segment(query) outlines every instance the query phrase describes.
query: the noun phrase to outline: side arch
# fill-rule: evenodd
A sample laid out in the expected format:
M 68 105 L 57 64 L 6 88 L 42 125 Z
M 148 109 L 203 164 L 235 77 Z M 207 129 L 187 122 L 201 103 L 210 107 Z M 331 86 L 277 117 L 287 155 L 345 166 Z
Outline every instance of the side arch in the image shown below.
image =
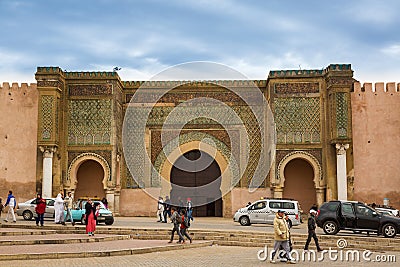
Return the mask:
M 322 173 L 322 169 L 321 165 L 317 159 L 312 155 L 309 153 L 302 151 L 295 151 L 286 155 L 279 163 L 277 170 L 277 181 L 276 181 L 279 186 L 279 187 L 283 188 L 284 186 L 285 179 L 284 170 L 286 166 L 291 160 L 296 159 L 302 159 L 306 161 L 312 166 L 314 173 L 313 181 L 314 181 L 315 188 L 321 188 L 325 187 L 325 183 L 323 179 Z
M 97 162 L 102 166 L 104 172 L 103 181 L 102 179 L 103 188 L 107 190 L 107 181 L 109 181 L 111 177 L 111 170 L 109 165 L 107 161 L 101 156 L 95 153 L 82 153 L 73 159 L 68 169 L 67 179 L 70 181 L 71 189 L 76 189 L 77 181 L 77 173 L 79 168 L 82 163 L 88 160 L 93 160 Z

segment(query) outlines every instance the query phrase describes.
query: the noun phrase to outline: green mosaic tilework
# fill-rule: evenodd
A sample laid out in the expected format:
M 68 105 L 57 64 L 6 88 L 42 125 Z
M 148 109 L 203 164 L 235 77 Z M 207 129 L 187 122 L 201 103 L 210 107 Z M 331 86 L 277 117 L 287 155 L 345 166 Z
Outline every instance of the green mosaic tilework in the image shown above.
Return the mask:
M 68 137 L 68 145 L 87 145 L 106 144 L 110 144 L 111 134 L 112 108 L 112 104 L 111 100 L 70 100 L 69 103 Z
M 250 150 L 248 163 L 241 179 L 241 186 L 248 187 L 253 177 L 260 160 L 262 146 L 260 129 L 255 117 L 252 113 L 250 107 L 246 106 L 236 106 L 231 107 L 241 120 L 239 121 L 230 113 L 221 108 L 221 112 L 217 112 L 219 107 L 213 107 L 213 112 L 219 114 L 220 121 L 226 126 L 244 125 L 249 139 L 248 148 Z M 197 107 L 192 109 L 190 108 L 185 109 L 189 116 L 174 116 L 169 122 L 173 124 L 195 124 L 199 125 L 206 124 L 206 125 L 219 123 L 206 118 L 203 115 L 208 113 L 210 108 L 206 106 L 202 107 Z M 137 164 L 129 167 L 133 173 L 139 174 L 138 177 L 144 177 L 144 168 L 143 168 L 145 160 L 142 156 L 145 154 L 144 147 L 139 144 L 143 142 L 143 140 L 137 140 L 134 138 L 129 138 L 126 142 L 127 148 L 135 148 L 137 152 L 135 155 L 129 152 L 126 156 L 126 161 L 129 162 L 133 159 L 131 157 L 135 156 L 136 162 L 143 162 L 143 164 Z M 170 112 L 173 110 L 173 107 L 154 107 L 151 111 L 147 121 L 147 127 L 158 126 L 162 126 Z M 135 123 L 135 118 L 142 118 L 145 113 L 147 108 L 142 107 L 140 108 L 134 108 L 130 109 L 128 117 L 125 117 L 125 127 L 131 130 L 130 135 L 135 136 Z M 187 118 L 194 114 L 198 117 L 197 118 L 188 122 L 187 123 Z M 134 185 L 135 183 L 131 181 L 127 181 L 127 184 L 131 184 Z M 138 181 L 139 185 L 143 183 L 143 181 Z M 152 183 L 157 187 L 157 182 Z M 264 107 L 252 107 L 256 109 Z M 129 175 L 126 179 L 130 179 Z
M 348 132 L 347 128 L 348 126 L 348 98 L 346 93 L 336 93 L 336 119 L 337 137 L 340 138 L 347 138 Z
M 277 132 L 277 143 L 320 143 L 320 99 L 316 97 L 286 97 L 284 98 L 274 98 L 274 115 Z
M 47 95 L 43 95 L 41 98 L 41 119 L 42 119 L 41 123 L 41 127 L 42 139 L 44 140 L 48 140 L 51 138 L 53 127 L 53 118 L 54 100 L 54 96 Z

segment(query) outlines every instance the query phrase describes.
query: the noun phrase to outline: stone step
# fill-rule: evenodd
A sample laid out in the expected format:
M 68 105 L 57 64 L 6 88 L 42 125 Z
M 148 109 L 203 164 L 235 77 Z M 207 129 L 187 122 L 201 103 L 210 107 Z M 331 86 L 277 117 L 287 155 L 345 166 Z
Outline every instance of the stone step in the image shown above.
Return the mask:
M 6 231 L 0 229 L 0 237 L 3 236 L 17 236 L 36 235 L 47 235 L 54 234 L 57 232 L 53 230 L 37 230 L 25 229 L 27 230 L 21 229 L 10 229 Z
M 103 236 L 99 235 L 92 237 L 80 235 L 73 235 L 53 234 L 55 235 L 33 236 L 29 236 L 29 238 L 25 237 L 24 239 L 18 238 L 20 239 L 14 237 L 18 237 L 13 235 L 14 239 L 9 237 L 7 238 L 0 237 L 0 246 L 21 245 L 29 245 L 52 244 L 69 244 L 84 243 L 103 242 L 121 240 L 125 240 L 130 239 L 129 235 L 108 235 Z
M 143 241 L 141 240 L 124 240 L 120 241 L 113 241 L 107 242 L 106 246 L 102 243 L 96 242 L 89 244 L 77 244 L 73 246 L 67 244 L 49 245 L 26 245 L 17 246 L 12 249 L 0 246 L 0 262 L 3 260 L 22 260 L 45 259 L 79 258 L 92 257 L 100 257 L 119 256 L 139 254 L 158 252 L 176 250 L 195 248 L 204 247 L 213 245 L 212 241 L 196 241 L 191 244 L 169 244 L 164 240 Z

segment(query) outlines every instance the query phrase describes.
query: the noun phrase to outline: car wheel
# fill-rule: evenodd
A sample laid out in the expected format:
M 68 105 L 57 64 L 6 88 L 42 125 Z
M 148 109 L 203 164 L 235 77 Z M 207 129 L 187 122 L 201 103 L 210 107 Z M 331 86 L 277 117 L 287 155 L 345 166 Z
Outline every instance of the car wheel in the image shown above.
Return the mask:
M 83 215 L 81 218 L 81 224 L 84 224 L 82 225 L 86 224 L 85 219 L 85 218 Z
M 326 234 L 330 235 L 334 235 L 338 233 L 339 232 L 338 225 L 336 222 L 332 221 L 326 221 L 323 225 L 323 230 Z
M 239 220 L 240 224 L 243 226 L 247 226 L 251 224 L 249 218 L 250 217 L 244 216 L 242 216 Z
M 396 236 L 396 228 L 393 224 L 387 223 L 389 224 L 385 224 L 382 229 L 383 235 L 386 237 L 392 238 Z
M 293 221 L 289 220 L 287 222 L 289 228 L 292 228 L 292 222 Z
M 26 220 L 32 220 L 33 216 L 33 213 L 31 211 L 27 210 L 25 210 L 22 214 L 22 215 L 25 221 Z
M 105 223 L 107 225 L 112 225 L 114 221 L 114 219 L 109 219 L 111 220 L 106 220 Z

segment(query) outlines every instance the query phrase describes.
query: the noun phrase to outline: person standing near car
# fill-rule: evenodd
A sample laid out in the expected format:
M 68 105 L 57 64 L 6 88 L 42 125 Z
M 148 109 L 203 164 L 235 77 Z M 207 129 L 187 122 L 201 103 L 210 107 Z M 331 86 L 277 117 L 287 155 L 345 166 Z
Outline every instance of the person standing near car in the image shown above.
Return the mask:
M 8 195 L 6 203 L 5 203 L 4 207 L 5 207 L 9 206 L 7 215 L 4 221 L 7 222 L 10 215 L 12 218 L 14 223 L 16 223 L 16 219 L 14 211 L 16 206 L 16 200 L 12 193 L 12 191 L 10 190 Z
M 56 224 L 65 224 L 64 221 L 64 202 L 62 192 L 60 192 L 57 196 L 54 203 L 55 221 Z
M 37 216 L 36 217 L 36 226 L 39 226 L 39 221 L 41 226 L 44 226 L 44 215 L 46 208 L 46 200 L 42 198 L 41 194 L 37 194 L 35 211 Z
M 69 218 L 73 227 L 75 225 L 75 223 L 72 216 L 71 210 L 73 207 L 73 200 L 72 193 L 70 192 L 68 192 L 66 197 L 64 199 L 64 209 L 66 212 L 64 220 L 64 226 L 68 219 Z
M 282 246 L 285 252 L 289 259 L 287 262 L 290 263 L 295 263 L 295 261 L 291 259 L 290 255 L 289 240 L 289 227 L 287 222 L 285 218 L 285 212 L 282 210 L 278 210 L 274 219 L 273 226 L 274 224 L 274 251 L 272 254 L 271 259 L 271 263 L 275 263 L 275 262 L 274 258 L 276 253 L 278 253 L 280 247 Z
M 89 199 L 85 206 L 86 210 L 85 215 L 86 213 L 86 232 L 88 235 L 89 236 L 94 236 L 94 234 L 96 226 L 96 220 L 99 213 L 99 210 L 100 206 L 98 205 L 93 205 L 92 201 L 93 200 Z
M 310 215 L 308 219 L 308 236 L 304 249 L 306 251 L 308 251 L 308 248 L 312 238 L 314 239 L 317 249 L 318 252 L 323 251 L 319 245 L 318 239 L 316 233 L 315 234 L 316 226 L 316 221 L 315 217 L 317 213 L 318 212 L 314 209 L 311 209 L 310 211 Z

